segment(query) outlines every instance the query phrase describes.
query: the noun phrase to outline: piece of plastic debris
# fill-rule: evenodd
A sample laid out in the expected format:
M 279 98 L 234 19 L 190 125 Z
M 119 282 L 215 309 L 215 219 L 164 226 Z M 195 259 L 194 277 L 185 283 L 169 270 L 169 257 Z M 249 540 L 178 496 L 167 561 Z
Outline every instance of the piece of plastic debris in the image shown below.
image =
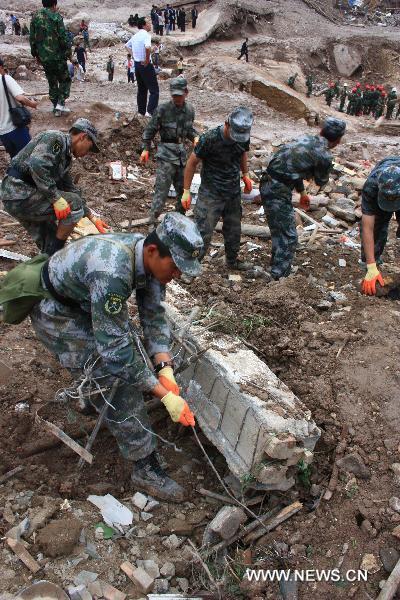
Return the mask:
M 95 525 L 96 540 L 97 539 L 112 539 L 116 532 L 112 527 L 110 527 L 104 523 L 100 522 Z M 101 531 L 102 535 L 101 536 L 97 534 L 97 531 Z
M 110 494 L 103 496 L 91 495 L 86 499 L 99 508 L 106 524 L 123 532 L 122 526 L 127 526 L 132 524 L 133 520 L 133 513 L 125 506 Z

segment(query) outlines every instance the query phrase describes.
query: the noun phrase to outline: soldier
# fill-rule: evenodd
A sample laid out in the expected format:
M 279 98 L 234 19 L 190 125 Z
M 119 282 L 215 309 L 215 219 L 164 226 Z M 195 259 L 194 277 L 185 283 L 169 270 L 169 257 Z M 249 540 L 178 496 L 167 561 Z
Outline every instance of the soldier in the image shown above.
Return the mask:
M 43 8 L 34 14 L 30 28 L 30 38 L 31 54 L 43 67 L 49 86 L 49 96 L 53 106 L 53 111 L 56 116 L 71 112 L 65 105 L 65 101 L 70 95 L 71 80 L 68 69 L 67 60 L 71 58 L 71 50 L 64 25 L 63 19 L 57 11 L 57 0 L 42 0 Z
M 171 80 L 170 85 L 171 100 L 162 104 L 157 108 L 143 133 L 144 149 L 139 160 L 143 163 L 148 163 L 151 146 L 151 142 L 159 132 L 161 140 L 158 146 L 156 155 L 157 161 L 156 182 L 151 211 L 151 219 L 154 223 L 162 212 L 172 182 L 176 192 L 176 211 L 184 213 L 181 201 L 183 190 L 183 174 L 187 159 L 187 155 L 184 145 L 185 140 L 189 140 L 195 143 L 198 135 L 194 127 L 195 112 L 193 106 L 186 101 L 188 94 L 187 81 L 182 77 L 178 77 Z
M 354 112 L 356 116 L 361 116 L 363 113 L 363 94 L 360 83 L 357 83 L 356 87 L 355 98 Z
M 375 117 L 376 119 L 380 118 L 383 114 L 385 109 L 386 101 L 386 94 L 381 85 L 381 87 L 378 98 L 375 113 Z
M 376 111 L 379 97 L 380 93 L 379 94 L 378 86 L 371 85 L 370 90 L 370 106 L 368 114 L 372 114 L 374 117 Z
M 295 73 L 295 74 L 289 77 L 287 83 L 290 88 L 295 89 L 295 81 L 298 76 L 298 73 Z
M 397 100 L 397 89 L 393 86 L 387 97 L 387 107 L 386 116 L 385 118 L 389 120 L 392 118 L 393 112 L 395 108 Z
M 109 405 L 104 422 L 115 438 L 124 458 L 134 463 L 131 476 L 135 489 L 140 489 L 163 500 L 182 501 L 184 494 L 183 488 L 170 478 L 159 464 L 156 452 L 156 435 L 152 432 L 143 398 L 144 391 L 161 400 L 173 421 L 186 426 L 195 426 L 195 420 L 175 381 L 170 350 L 170 332 L 162 302 L 165 296 L 165 285 L 185 273 L 192 276 L 200 274 L 200 264 L 197 258 L 202 249 L 202 239 L 194 223 L 183 215 L 169 213 L 161 224 L 146 238 L 139 234 L 115 234 L 88 236 L 68 245 L 49 260 L 42 271 L 42 281 L 52 297 L 37 304 L 31 313 L 32 324 L 38 339 L 60 362 L 63 367 L 69 369 L 83 395 L 81 408 L 87 412 L 91 406 L 100 411 L 106 401 Z M 127 302 L 134 291 L 144 337 L 145 347 L 154 367 L 154 372 L 149 367 L 137 342 L 138 336 L 130 322 Z
M 332 166 L 332 155 L 330 150 L 339 144 L 346 128 L 346 123 L 342 120 L 328 116 L 318 136 L 305 135 L 295 141 L 282 145 L 273 156 L 266 170 L 262 176 L 260 184 L 260 193 L 271 234 L 272 244 L 271 269 L 271 275 L 273 279 L 277 280 L 290 274 L 297 244 L 297 234 L 292 201 L 292 193 L 294 188 L 300 195 L 300 207 L 308 211 L 310 204 L 310 200 L 305 190 L 303 180 L 313 178 L 321 188 L 327 184 Z
M 5 35 L 6 30 L 6 26 L 3 20 L 0 20 L 0 35 Z
M 198 165 L 202 161 L 201 182 L 194 211 L 194 217 L 204 241 L 204 248 L 201 258 L 205 255 L 211 242 L 213 231 L 221 216 L 223 221 L 223 232 L 225 246 L 226 264 L 229 269 L 248 270 L 252 266 L 238 259 L 238 254 L 240 249 L 241 221 L 242 212 L 241 203 L 240 176 L 241 171 L 246 193 L 250 193 L 253 185 L 248 172 L 248 154 L 251 128 L 253 121 L 252 112 L 246 107 L 240 106 L 233 110 L 224 125 L 212 129 L 201 135 L 197 144 L 187 163 L 184 175 L 184 192 L 182 198 L 182 205 L 185 210 L 189 209 L 191 202 L 190 188 L 194 174 Z
M 346 100 L 348 96 L 348 84 L 344 82 L 343 87 L 340 93 L 340 103 L 339 110 L 340 112 L 344 112 L 344 108 Z
M 329 87 L 324 93 L 326 101 L 327 106 L 331 106 L 332 101 L 335 95 L 334 85 L 335 85 L 332 81 L 329 85 Z
M 351 92 L 348 96 L 349 99 L 347 107 L 347 114 L 349 115 L 353 115 L 355 114 L 356 94 L 356 88 L 354 87 L 351 91 Z
M 70 173 L 72 158 L 84 157 L 90 152 L 98 152 L 97 139 L 97 131 L 90 121 L 81 117 L 73 125 L 68 133 L 57 131 L 49 131 L 41 132 L 22 149 L 12 160 L 0 187 L 0 196 L 6 211 L 18 220 L 30 234 L 41 251 L 50 255 L 62 248 L 77 222 L 84 216 L 90 218 L 100 232 L 105 234 L 107 225 L 88 209 L 79 189 L 74 185 Z
M 334 84 L 334 92 L 336 99 L 339 99 L 340 91 L 340 80 L 337 80 Z
M 384 285 L 384 280 L 376 265 L 382 262 L 381 256 L 387 241 L 390 221 L 394 212 L 400 210 L 400 158 L 396 156 L 390 156 L 379 162 L 371 172 L 364 185 L 362 192 L 362 206 L 361 237 L 363 246 L 362 259 L 366 263 L 367 271 L 362 284 L 362 290 L 365 295 L 376 295 L 376 284 Z
M 309 74 L 306 79 L 307 94 L 306 95 L 307 97 L 311 97 L 313 90 L 313 85 L 314 81 L 313 80 L 313 76 L 310 74 Z

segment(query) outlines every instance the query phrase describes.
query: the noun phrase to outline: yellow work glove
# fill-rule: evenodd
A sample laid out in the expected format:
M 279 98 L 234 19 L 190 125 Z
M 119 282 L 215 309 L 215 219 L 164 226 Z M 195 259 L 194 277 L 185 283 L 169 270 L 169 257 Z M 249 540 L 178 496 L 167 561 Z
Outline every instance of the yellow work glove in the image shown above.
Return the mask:
M 245 185 L 244 189 L 244 193 L 248 194 L 251 193 L 251 192 L 253 188 L 253 182 L 249 176 L 249 173 L 243 173 L 242 177 L 242 181 L 243 181 Z
M 160 400 L 164 405 L 169 413 L 169 414 L 173 422 L 178 422 L 185 426 L 195 426 L 195 420 L 194 416 L 185 400 L 179 396 L 176 395 L 172 392 L 167 392 L 169 393 Z
M 181 199 L 182 208 L 183 207 L 186 212 L 190 207 L 191 205 L 191 197 L 190 190 L 186 189 L 185 188 Z
M 147 163 L 149 159 L 149 151 L 147 150 L 143 150 L 140 157 L 140 162 L 143 163 Z
M 172 367 L 167 366 L 159 370 L 158 377 L 160 384 L 168 390 L 179 396 L 180 390 L 175 379 Z
M 198 143 L 199 139 L 199 136 L 196 136 L 193 141 L 193 147 L 196 147 Z
M 71 213 L 71 209 L 70 206 L 66 200 L 62 197 L 61 197 L 53 204 L 53 208 L 57 219 L 60 220 L 64 219 Z
M 364 279 L 362 283 L 362 292 L 367 295 L 376 295 L 376 283 L 378 282 L 383 288 L 384 282 L 383 278 L 376 265 L 376 263 L 371 263 L 367 265 L 367 272 Z

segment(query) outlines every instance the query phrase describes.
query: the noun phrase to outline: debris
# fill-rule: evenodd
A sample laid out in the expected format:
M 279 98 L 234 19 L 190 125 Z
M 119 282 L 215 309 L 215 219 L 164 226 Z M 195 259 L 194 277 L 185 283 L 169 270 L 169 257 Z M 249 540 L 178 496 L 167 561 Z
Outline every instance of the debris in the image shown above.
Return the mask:
M 324 215 L 321 220 L 324 224 L 330 226 L 328 227 L 336 228 L 340 225 L 339 221 L 333 218 L 332 216 L 328 215 Z
M 163 577 L 170 578 L 174 577 L 176 572 L 174 564 L 170 562 L 166 562 L 160 569 L 160 573 Z
M 144 569 L 140 568 L 136 568 L 130 563 L 127 561 L 120 565 L 120 569 L 136 584 L 140 591 L 146 594 L 153 588 L 154 582 L 154 578 L 150 577 L 148 573 Z
M 339 303 L 343 303 L 347 301 L 347 296 L 343 293 L 342 292 L 330 291 L 329 294 L 330 298 L 339 304 Z
M 148 502 L 148 498 L 143 494 L 139 492 L 136 492 L 132 498 L 133 503 L 138 509 L 143 510 L 144 510 Z
M 361 457 L 358 453 L 354 452 L 346 455 L 342 458 L 336 460 L 336 463 L 339 468 L 348 472 L 353 473 L 357 477 L 363 479 L 369 479 L 371 475 L 369 468 L 367 468 L 364 462 Z
M 87 589 L 85 585 L 81 584 L 82 585 L 74 586 L 69 586 L 67 590 L 69 596 L 71 600 L 92 600 L 92 597 L 90 593 Z
M 391 600 L 395 597 L 398 587 L 400 583 L 400 560 L 399 560 L 384 585 L 381 591 L 376 600 Z
M 270 232 L 269 227 L 265 226 L 254 225 L 248 224 L 242 222 L 241 227 L 241 232 L 243 236 L 256 237 L 263 239 L 270 239 Z M 215 230 L 218 232 L 222 232 L 223 223 L 219 222 L 216 226 Z
M 360 570 L 365 570 L 369 573 L 373 574 L 379 571 L 381 567 L 378 563 L 378 561 L 374 555 L 372 554 L 365 554 L 362 559 L 360 566 Z
M 176 580 L 181 590 L 185 593 L 187 593 L 189 589 L 189 581 L 185 578 L 183 578 L 177 577 Z
M 228 280 L 230 281 L 237 282 L 241 282 L 242 280 L 242 276 L 238 274 L 231 274 L 231 272 L 228 276 Z
M 153 560 L 137 560 L 136 564 L 138 568 L 141 568 L 145 570 L 148 574 L 148 575 L 154 579 L 156 579 L 160 577 L 160 572 L 158 564 Z
M 43 425 L 46 429 L 69 447 L 91 465 L 93 461 L 93 455 L 87 451 L 64 432 L 54 424 L 42 418 L 36 413 L 35 417 L 38 422 Z
M 173 534 L 168 537 L 162 542 L 164 546 L 172 550 L 177 548 L 182 544 L 183 540 L 179 538 L 174 534 Z
M 114 161 L 109 163 L 109 178 L 112 180 L 118 180 L 125 179 L 127 174 L 127 171 L 125 165 L 124 167 L 121 161 Z
M 18 593 L 17 600 L 47 599 L 50 600 L 69 600 L 67 594 L 57 585 L 49 581 L 42 580 L 33 584 L 26 588 L 22 591 Z
M 7 544 L 21 561 L 25 564 L 32 573 L 36 573 L 42 568 L 34 559 L 30 554 L 24 547 L 21 542 L 11 538 L 7 538 L 6 541 Z
M 19 524 L 11 529 L 6 533 L 6 537 L 14 539 L 18 541 L 21 541 L 21 537 L 29 530 L 30 522 L 28 517 L 26 517 Z
M 245 512 L 240 507 L 224 506 L 219 511 L 212 521 L 207 526 L 204 532 L 203 539 L 203 545 L 209 544 L 215 541 L 215 534 L 224 540 L 231 538 L 236 533 L 239 528 L 247 519 Z
M 389 503 L 390 508 L 396 512 L 400 513 L 400 499 L 394 496 L 390 498 Z
M 191 535 L 193 530 L 193 526 L 185 520 L 178 518 L 174 517 L 169 519 L 165 526 L 161 530 L 162 534 L 173 533 L 179 536 L 186 536 Z
M 392 531 L 392 535 L 398 539 L 400 540 L 400 525 L 397 525 Z
M 382 547 L 379 551 L 380 558 L 382 562 L 384 569 L 390 574 L 394 568 L 400 557 L 400 553 L 396 549 L 392 547 Z
M 73 580 L 76 586 L 84 585 L 85 586 L 93 582 L 98 578 L 98 574 L 94 572 L 91 572 L 86 570 L 82 570 L 75 576 Z
M 345 259 L 339 258 L 338 263 L 340 268 L 341 267 L 346 267 L 347 263 Z
M 244 540 L 246 544 L 252 543 L 259 539 L 262 536 L 276 528 L 276 527 L 290 518 L 300 511 L 303 506 L 302 502 L 296 501 L 290 505 L 283 508 L 276 516 L 272 517 L 270 521 L 267 521 L 261 525 L 260 524 L 254 532 L 252 532 L 245 537 Z M 259 544 L 262 545 L 262 541 L 259 541 Z
M 126 594 L 120 591 L 111 585 L 101 580 L 98 579 L 94 582 L 89 584 L 88 587 L 89 592 L 93 595 L 97 595 L 99 598 L 103 597 L 107 600 L 124 600 L 127 596 Z M 95 591 L 101 592 L 98 595 Z
M 232 498 L 207 490 L 203 488 L 198 488 L 198 492 L 202 495 L 219 501 L 225 504 L 239 505 L 239 502 Z
M 153 499 L 149 497 L 148 499 L 148 503 L 146 505 L 144 510 L 147 512 L 149 512 L 160 505 L 159 501 Z
M 1 476 L 0 477 L 0 485 L 4 483 L 19 473 L 23 471 L 25 467 L 23 466 L 19 466 Z
M 75 518 L 68 518 L 66 519 L 55 520 L 40 530 L 38 537 L 38 542 L 39 546 L 47 556 L 54 558 L 70 554 L 77 543 L 82 529 L 82 523 Z
M 109 494 L 103 496 L 89 495 L 87 500 L 99 508 L 102 514 L 102 516 L 106 524 L 122 532 L 123 532 L 122 526 L 128 526 L 132 524 L 133 520 L 133 514 L 130 510 L 111 495 Z
M 2 249 L 0 249 L 0 256 L 1 258 L 5 258 L 16 261 L 20 262 L 24 262 L 29 261 L 31 257 L 21 254 Z

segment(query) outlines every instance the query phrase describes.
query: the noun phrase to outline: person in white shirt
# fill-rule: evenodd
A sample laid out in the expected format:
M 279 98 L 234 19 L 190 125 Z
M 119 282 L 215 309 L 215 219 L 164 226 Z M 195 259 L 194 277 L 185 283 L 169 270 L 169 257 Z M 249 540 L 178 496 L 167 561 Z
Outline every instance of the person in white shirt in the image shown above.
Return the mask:
M 26 146 L 31 139 L 28 126 L 21 127 L 17 127 L 13 124 L 10 113 L 4 83 L 6 85 L 11 105 L 15 107 L 20 104 L 33 108 L 37 108 L 37 102 L 26 97 L 23 90 L 20 86 L 11 76 L 7 74 L 4 67 L 4 63 L 0 58 L 0 73 L 2 81 L 0 81 L 0 139 L 8 154 L 13 158 L 20 150 Z
M 157 107 L 159 99 L 159 88 L 156 73 L 153 65 L 151 61 L 151 33 L 150 35 L 151 25 L 143 18 L 138 19 L 138 27 L 139 31 L 130 39 L 126 46 L 133 56 L 137 85 L 137 105 L 139 114 L 147 116 L 151 116 Z

